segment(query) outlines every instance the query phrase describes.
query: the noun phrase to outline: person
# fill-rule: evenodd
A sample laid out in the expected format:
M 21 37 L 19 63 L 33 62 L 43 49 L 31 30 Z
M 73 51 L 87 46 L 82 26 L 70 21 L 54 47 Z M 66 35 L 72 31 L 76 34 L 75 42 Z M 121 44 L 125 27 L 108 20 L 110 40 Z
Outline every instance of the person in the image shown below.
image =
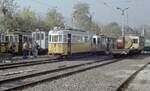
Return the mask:
M 32 50 L 32 46 L 31 42 L 28 42 L 28 46 L 29 46 L 28 51 L 28 55 L 30 58 Z
M 13 58 L 15 55 L 15 51 L 16 47 L 15 43 L 11 43 L 9 49 L 10 52 Z
M 23 45 L 23 59 L 27 59 L 28 51 L 28 49 L 29 47 L 27 42 L 24 42 Z
M 32 48 L 33 52 L 33 56 L 36 58 L 38 56 L 38 52 L 39 46 L 37 42 L 35 41 L 33 44 L 33 50 Z

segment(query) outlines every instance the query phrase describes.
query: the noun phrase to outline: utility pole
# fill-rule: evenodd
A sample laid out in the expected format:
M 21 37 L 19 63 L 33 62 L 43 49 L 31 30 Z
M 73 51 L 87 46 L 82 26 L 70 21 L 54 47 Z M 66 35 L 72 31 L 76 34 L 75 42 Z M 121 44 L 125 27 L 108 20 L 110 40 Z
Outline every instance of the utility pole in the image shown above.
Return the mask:
M 117 7 L 117 9 L 121 11 L 122 19 L 122 36 L 125 36 L 125 28 L 124 30 L 125 24 L 125 11 L 129 9 L 129 7 L 127 8 L 122 9 L 122 8 Z M 127 15 L 127 17 L 128 17 L 128 16 Z M 128 20 L 127 19 L 127 21 L 128 21 Z
M 123 48 L 125 48 L 125 11 L 129 9 L 130 8 L 124 8 L 124 9 L 117 7 L 117 9 L 121 11 L 122 19 L 122 34 L 123 44 Z

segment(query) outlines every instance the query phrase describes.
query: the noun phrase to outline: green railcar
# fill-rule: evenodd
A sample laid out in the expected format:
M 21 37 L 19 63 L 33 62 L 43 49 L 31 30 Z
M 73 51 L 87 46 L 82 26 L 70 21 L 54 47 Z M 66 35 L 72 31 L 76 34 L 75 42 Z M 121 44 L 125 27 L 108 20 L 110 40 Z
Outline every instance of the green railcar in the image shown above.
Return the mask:
M 150 40 L 147 39 L 145 40 L 144 51 L 149 51 L 150 53 Z

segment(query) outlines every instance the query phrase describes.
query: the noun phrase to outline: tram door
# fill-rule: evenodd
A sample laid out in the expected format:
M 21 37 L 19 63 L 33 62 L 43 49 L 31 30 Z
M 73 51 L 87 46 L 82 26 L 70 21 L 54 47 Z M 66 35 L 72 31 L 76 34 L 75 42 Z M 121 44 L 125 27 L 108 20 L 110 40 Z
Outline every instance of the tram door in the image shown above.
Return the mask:
M 67 54 L 70 55 L 71 55 L 71 34 L 68 34 L 67 44 L 68 42 L 67 47 Z
M 18 50 L 19 54 L 22 54 L 23 46 L 23 42 L 22 37 L 24 36 L 20 35 L 19 36 L 19 43 Z
M 93 47 L 93 51 L 96 52 L 97 50 L 96 49 L 97 43 L 97 39 L 95 38 L 93 38 L 92 43 L 93 41 L 92 45 Z

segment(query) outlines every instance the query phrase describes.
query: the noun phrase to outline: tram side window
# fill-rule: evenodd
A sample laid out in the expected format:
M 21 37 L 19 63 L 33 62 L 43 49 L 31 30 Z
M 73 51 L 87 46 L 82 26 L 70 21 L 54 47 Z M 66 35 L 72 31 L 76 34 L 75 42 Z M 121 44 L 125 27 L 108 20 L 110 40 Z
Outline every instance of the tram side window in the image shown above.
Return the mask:
M 45 34 L 41 33 L 41 40 L 44 40 L 44 35 Z
M 49 39 L 48 39 L 50 43 L 51 41 L 51 35 L 49 35 Z
M 5 42 L 5 36 L 3 35 L 1 35 L 1 42 Z
M 27 40 L 26 36 L 23 36 L 23 42 L 27 41 Z
M 82 43 L 84 41 L 82 36 L 77 35 L 73 35 L 72 38 L 72 42 L 77 43 Z
M 13 36 L 10 36 L 10 40 L 9 38 L 10 42 L 13 42 Z
M 88 36 L 85 36 L 84 38 L 84 42 L 87 43 L 89 39 Z
M 40 35 L 41 34 L 37 33 L 36 38 L 36 40 L 40 40 Z
M 78 35 L 80 36 L 76 36 L 77 41 L 78 43 L 82 43 L 83 41 L 82 36 Z
M 14 42 L 18 42 L 18 37 L 16 35 L 15 38 Z
M 106 42 L 105 37 L 102 37 L 102 45 L 105 45 Z
M 77 42 L 76 36 L 74 34 L 72 37 L 72 42 L 75 43 Z
M 97 43 L 98 41 L 98 43 L 99 45 L 101 41 L 99 37 Z
M 33 34 L 33 40 L 36 40 L 36 34 Z
M 44 40 L 44 34 L 42 33 L 37 33 L 36 36 L 36 40 Z

